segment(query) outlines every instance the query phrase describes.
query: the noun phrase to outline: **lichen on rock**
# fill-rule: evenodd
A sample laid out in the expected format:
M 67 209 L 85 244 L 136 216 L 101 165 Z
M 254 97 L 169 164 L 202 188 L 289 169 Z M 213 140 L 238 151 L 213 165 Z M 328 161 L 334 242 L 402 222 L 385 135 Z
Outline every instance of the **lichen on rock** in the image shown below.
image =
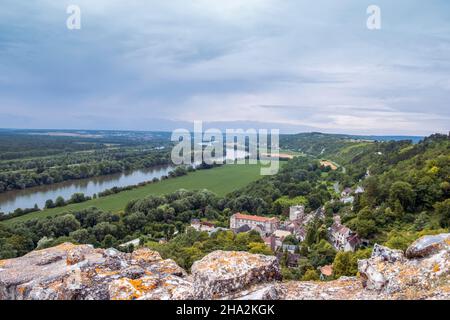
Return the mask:
M 202 259 L 194 263 L 191 270 L 194 281 L 194 286 L 198 289 L 197 296 L 202 299 L 209 299 L 222 297 L 244 289 L 254 284 L 281 280 L 280 268 L 277 259 L 272 256 L 258 255 L 245 252 L 237 252 L 215 251 Z
M 197 299 L 223 299 L 252 300 L 281 299 L 335 300 L 344 299 L 450 299 L 450 249 L 448 233 L 436 236 L 426 236 L 416 241 L 409 247 L 405 258 L 403 252 L 376 245 L 370 258 L 358 261 L 359 277 L 345 277 L 332 281 L 297 281 L 281 282 L 280 265 L 274 256 L 257 255 L 244 252 L 214 251 L 193 264 L 190 275 L 172 260 L 163 258 L 156 252 L 142 247 L 132 253 L 122 253 L 115 249 L 96 249 L 89 245 L 76 245 L 65 243 L 55 247 L 31 252 L 23 257 L 0 261 L 0 299 L 35 300 L 70 300 L 74 299 L 87 300 L 174 300 Z

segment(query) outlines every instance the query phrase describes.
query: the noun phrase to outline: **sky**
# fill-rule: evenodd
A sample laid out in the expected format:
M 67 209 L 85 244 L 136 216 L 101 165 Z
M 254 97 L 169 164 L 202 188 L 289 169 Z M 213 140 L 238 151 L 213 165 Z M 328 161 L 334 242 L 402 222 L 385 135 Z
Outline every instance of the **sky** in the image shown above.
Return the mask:
M 104 0 L 32 0 L 26 1 L 2 0 L 0 8 L 0 128 L 152 130 L 171 130 L 188 126 L 196 119 L 219 128 L 276 128 L 284 132 L 317 131 L 335 133 L 392 135 L 424 135 L 450 131 L 450 0 L 370 0 L 315 0 L 172 0 L 168 1 Z M 72 3 L 81 8 L 81 30 L 69 30 L 66 26 L 67 8 Z M 365 24 L 369 16 L 366 11 L 370 4 L 381 8 L 381 30 L 369 30 Z

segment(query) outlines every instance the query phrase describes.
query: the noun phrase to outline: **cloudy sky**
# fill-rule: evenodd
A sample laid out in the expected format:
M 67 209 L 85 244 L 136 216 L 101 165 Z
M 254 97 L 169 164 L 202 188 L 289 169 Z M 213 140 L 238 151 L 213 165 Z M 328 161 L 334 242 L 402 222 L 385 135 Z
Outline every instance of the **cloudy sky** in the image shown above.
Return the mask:
M 230 126 L 279 128 L 285 132 L 312 131 L 371 134 L 411 134 L 418 135 L 450 131 L 450 0 L 420 0 L 314 0 L 161 0 L 157 1 L 117 0 L 32 0 L 26 1 L 2 0 L 0 12 L 0 128 L 46 128 L 168 130 L 176 128 L 194 120 L 202 120 L 220 127 Z M 366 8 L 374 3 L 381 8 L 382 30 L 368 30 Z M 68 30 L 66 26 L 68 4 L 77 4 L 81 9 L 81 30 Z

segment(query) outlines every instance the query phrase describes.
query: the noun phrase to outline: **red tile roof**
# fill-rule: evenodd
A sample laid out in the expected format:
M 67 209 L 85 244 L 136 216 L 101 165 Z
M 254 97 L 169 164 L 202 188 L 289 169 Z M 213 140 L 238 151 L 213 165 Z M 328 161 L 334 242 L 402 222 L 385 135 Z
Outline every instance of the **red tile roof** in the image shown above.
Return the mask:
M 265 217 L 252 215 L 247 215 L 239 213 L 237 213 L 233 216 L 237 219 L 242 219 L 255 221 L 260 222 L 273 222 L 277 220 L 278 219 L 274 217 L 272 218 Z
M 333 269 L 332 265 L 327 265 L 320 268 L 321 273 L 325 276 L 331 276 L 333 273 Z

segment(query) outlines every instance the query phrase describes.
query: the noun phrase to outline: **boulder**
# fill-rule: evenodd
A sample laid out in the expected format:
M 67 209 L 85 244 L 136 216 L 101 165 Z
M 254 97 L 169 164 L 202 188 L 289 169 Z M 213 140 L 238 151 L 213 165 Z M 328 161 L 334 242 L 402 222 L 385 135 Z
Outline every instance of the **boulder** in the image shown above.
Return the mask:
M 56 247 L 34 251 L 20 258 L 1 261 L 0 278 L 0 299 L 54 300 L 91 299 L 99 300 L 128 298 L 153 299 L 163 298 L 171 299 L 180 298 L 191 289 L 191 284 L 182 279 L 188 274 L 172 260 L 163 260 L 159 253 L 146 249 L 139 249 L 131 254 L 120 252 L 114 249 L 95 249 L 89 245 L 74 245 L 70 243 L 65 243 Z M 124 288 L 124 292 L 119 293 L 117 288 Z
M 219 298 L 247 288 L 251 285 L 266 282 L 281 280 L 280 268 L 277 259 L 273 256 L 257 255 L 244 252 L 237 252 L 215 251 L 193 264 L 191 270 L 197 297 L 201 299 L 208 299 Z
M 387 247 L 379 245 L 380 244 L 375 244 L 371 256 L 372 258 L 379 257 L 383 259 L 383 261 L 392 262 L 401 261 L 405 258 L 404 255 L 403 251 L 394 249 L 391 249 Z
M 362 278 L 364 287 L 370 290 L 380 290 L 386 285 L 386 280 L 383 274 L 379 270 L 376 264 L 376 262 L 371 259 L 366 259 L 358 261 L 358 270 Z
M 438 252 L 446 248 L 449 249 L 450 247 L 450 233 L 445 233 L 447 234 L 431 235 L 423 236 L 411 244 L 406 251 L 406 257 L 410 259 L 415 258 L 421 258 L 429 256 Z

